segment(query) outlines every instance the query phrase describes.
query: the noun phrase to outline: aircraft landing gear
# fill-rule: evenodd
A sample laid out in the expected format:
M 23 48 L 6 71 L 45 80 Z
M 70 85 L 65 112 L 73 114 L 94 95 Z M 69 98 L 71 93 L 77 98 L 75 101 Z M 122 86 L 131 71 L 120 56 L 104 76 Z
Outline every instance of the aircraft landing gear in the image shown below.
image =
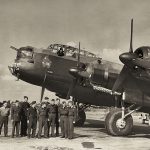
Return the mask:
M 114 136 L 123 136 L 127 135 L 131 132 L 133 125 L 133 120 L 131 115 L 128 115 L 126 118 L 122 119 L 122 113 L 121 109 L 117 109 L 117 108 L 113 110 L 106 116 L 105 122 L 105 126 L 109 134 L 113 135 Z
M 115 108 L 108 113 L 105 119 L 105 126 L 108 133 L 109 134 L 113 135 L 114 136 L 125 136 L 130 134 L 132 130 L 133 124 L 133 119 L 131 115 L 133 112 L 138 110 L 142 107 L 136 107 L 135 109 L 131 110 L 130 111 L 131 107 L 136 106 L 134 105 L 133 105 L 129 107 L 126 109 L 125 110 L 124 101 L 124 95 L 121 102 L 121 108 Z

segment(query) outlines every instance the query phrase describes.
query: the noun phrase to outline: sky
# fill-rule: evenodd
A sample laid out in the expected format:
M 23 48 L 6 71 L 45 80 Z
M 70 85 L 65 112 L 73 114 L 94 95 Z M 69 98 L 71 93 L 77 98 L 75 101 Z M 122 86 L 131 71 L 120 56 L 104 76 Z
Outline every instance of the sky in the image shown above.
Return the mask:
M 13 100 L 17 99 L 21 100 L 24 95 L 28 95 L 31 100 L 39 100 L 40 92 L 41 88 L 29 84 L 22 81 L 16 82 L 14 77 L 12 77 L 8 70 L 7 66 L 12 64 L 16 55 L 15 51 L 8 48 L 12 45 L 18 48 L 22 46 L 30 45 L 39 48 L 45 48 L 54 43 L 60 43 L 65 44 L 69 42 L 72 43 L 76 43 L 81 42 L 81 47 L 97 54 L 104 59 L 120 63 L 118 58 L 120 54 L 129 50 L 130 32 L 130 21 L 132 17 L 134 21 L 133 48 L 135 49 L 140 46 L 149 45 L 150 39 L 150 8 L 149 10 L 150 0 L 0 0 L 0 100 L 9 99 Z M 53 93 L 46 91 L 46 96 L 54 97 Z

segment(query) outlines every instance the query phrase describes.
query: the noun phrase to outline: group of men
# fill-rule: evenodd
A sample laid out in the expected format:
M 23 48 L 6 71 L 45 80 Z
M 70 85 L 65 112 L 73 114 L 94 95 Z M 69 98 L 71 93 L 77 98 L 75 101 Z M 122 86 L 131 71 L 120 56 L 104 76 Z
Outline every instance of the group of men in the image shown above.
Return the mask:
M 44 101 L 39 104 L 36 103 L 36 101 L 33 101 L 29 104 L 27 96 L 24 96 L 24 101 L 20 102 L 17 100 L 8 106 L 8 103 L 6 102 L 3 103 L 2 107 L 0 107 L 0 135 L 3 126 L 4 124 L 4 136 L 8 136 L 8 125 L 9 115 L 11 115 L 12 128 L 12 132 L 11 137 L 14 138 L 14 136 L 19 137 L 19 136 L 23 137 L 26 136 L 29 138 L 34 138 L 36 137 L 41 138 L 42 136 L 43 131 L 44 133 L 44 137 L 46 138 L 59 136 L 59 125 L 61 129 L 61 138 L 64 138 L 73 139 L 74 124 L 76 119 L 76 109 L 72 101 L 68 101 L 68 105 L 65 100 L 61 103 L 60 104 L 60 99 L 57 98 L 56 100 L 54 99 L 51 100 L 47 97 L 44 98 Z M 16 135 L 15 133 L 16 130 Z

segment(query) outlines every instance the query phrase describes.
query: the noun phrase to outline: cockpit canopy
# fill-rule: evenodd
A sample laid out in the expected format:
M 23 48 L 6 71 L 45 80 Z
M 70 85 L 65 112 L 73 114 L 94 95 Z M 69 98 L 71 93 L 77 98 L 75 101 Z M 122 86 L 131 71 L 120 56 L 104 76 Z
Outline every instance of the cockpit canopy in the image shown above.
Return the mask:
M 140 48 L 136 49 L 134 53 L 138 55 L 139 57 L 139 58 L 143 59 L 146 58 L 150 58 L 150 47 L 146 46 L 142 46 L 144 47 L 138 47 Z
M 59 44 L 52 44 L 46 49 L 48 49 L 52 52 L 54 53 L 58 53 L 59 50 L 63 50 L 64 54 L 64 56 L 67 56 L 76 57 L 76 56 L 78 53 L 79 49 L 71 46 Z M 80 50 L 80 54 L 81 56 L 92 57 L 98 57 L 94 54 L 84 50 Z
M 21 47 L 18 51 L 17 55 L 17 59 L 22 58 L 32 59 L 33 57 L 33 52 L 34 48 L 30 46 L 26 46 L 28 47 Z

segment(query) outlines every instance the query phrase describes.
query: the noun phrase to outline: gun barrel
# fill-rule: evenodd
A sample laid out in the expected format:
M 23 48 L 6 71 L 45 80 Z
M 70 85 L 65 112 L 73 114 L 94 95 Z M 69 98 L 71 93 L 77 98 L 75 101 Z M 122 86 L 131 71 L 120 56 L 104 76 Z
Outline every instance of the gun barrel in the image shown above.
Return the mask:
M 12 46 L 9 47 L 12 49 L 18 51 L 18 49 L 16 47 Z

